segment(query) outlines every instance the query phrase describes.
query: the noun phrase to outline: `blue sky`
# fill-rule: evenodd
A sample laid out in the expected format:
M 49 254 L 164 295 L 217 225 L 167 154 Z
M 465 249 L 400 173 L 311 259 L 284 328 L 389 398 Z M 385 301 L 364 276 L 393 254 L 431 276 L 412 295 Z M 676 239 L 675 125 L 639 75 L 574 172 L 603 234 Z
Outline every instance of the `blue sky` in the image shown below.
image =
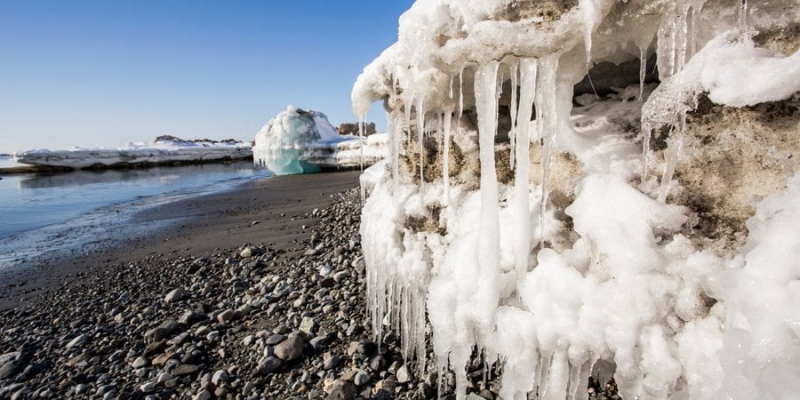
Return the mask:
M 397 39 L 398 18 L 414 1 L 410 0 L 184 1 L 167 0 L 157 1 L 82 1 L 0 0 L 0 152 L 40 148 L 59 148 L 121 145 L 128 142 L 150 140 L 159 135 L 169 134 L 185 138 L 233 138 L 251 141 L 260 127 L 289 104 L 326 113 L 333 124 L 355 121 L 350 105 L 350 89 L 363 68 Z M 381 127 L 385 125 L 383 109 L 376 106 L 369 118 Z

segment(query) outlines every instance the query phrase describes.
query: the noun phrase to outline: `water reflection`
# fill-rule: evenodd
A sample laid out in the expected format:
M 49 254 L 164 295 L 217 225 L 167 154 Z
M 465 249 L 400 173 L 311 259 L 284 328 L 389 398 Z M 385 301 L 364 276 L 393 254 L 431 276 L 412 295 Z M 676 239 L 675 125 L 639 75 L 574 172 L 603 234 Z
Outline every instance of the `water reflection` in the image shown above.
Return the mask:
M 212 164 L 127 170 L 83 171 L 45 175 L 40 174 L 6 175 L 0 182 L 0 270 L 25 262 L 26 255 L 33 253 L 47 254 L 73 253 L 84 250 L 97 240 L 112 241 L 122 235 L 130 235 L 147 228 L 131 223 L 131 217 L 141 210 L 188 197 L 226 190 L 246 181 L 271 175 L 267 169 L 255 169 L 250 161 L 224 164 Z

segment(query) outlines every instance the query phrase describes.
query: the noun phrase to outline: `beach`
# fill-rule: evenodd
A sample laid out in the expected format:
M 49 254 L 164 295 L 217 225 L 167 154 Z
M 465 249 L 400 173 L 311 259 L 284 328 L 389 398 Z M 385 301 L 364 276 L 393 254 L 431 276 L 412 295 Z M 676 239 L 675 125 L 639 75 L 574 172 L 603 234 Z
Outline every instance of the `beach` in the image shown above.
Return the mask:
M 432 345 L 425 347 L 424 360 L 414 361 L 404 353 L 404 340 L 387 326 L 376 337 L 367 309 L 367 273 L 359 233 L 362 203 L 358 186 L 359 171 L 344 172 L 274 177 L 250 182 L 230 191 L 177 201 L 137 213 L 134 224 L 171 224 L 149 236 L 78 257 L 57 260 L 4 275 L 0 319 L 0 400 L 31 398 L 120 399 L 315 399 L 338 400 L 371 399 L 455 399 L 455 374 L 438 375 Z M 468 367 L 467 381 L 474 399 L 498 399 L 500 365 L 483 363 L 479 355 Z M 589 393 L 619 399 L 613 381 L 603 386 L 590 379 Z
M 123 246 L 107 248 L 85 255 L 55 260 L 36 260 L 36 264 L 0 273 L 0 309 L 24 306 L 36 301 L 39 295 L 76 279 L 76 274 L 90 274 L 113 264 L 123 264 L 156 255 L 171 257 L 186 255 L 207 255 L 215 249 L 237 247 L 247 243 L 267 243 L 280 250 L 292 251 L 298 241 L 311 235 L 303 227 L 310 227 L 316 220 L 306 215 L 316 208 L 326 207 L 333 201 L 332 194 L 357 186 L 359 173 L 355 171 L 335 173 L 274 177 L 246 184 L 230 191 L 177 201 L 146 210 L 133 218 L 136 224 L 167 222 L 167 226 L 146 237 L 132 238 Z M 178 221 L 170 226 L 169 221 Z

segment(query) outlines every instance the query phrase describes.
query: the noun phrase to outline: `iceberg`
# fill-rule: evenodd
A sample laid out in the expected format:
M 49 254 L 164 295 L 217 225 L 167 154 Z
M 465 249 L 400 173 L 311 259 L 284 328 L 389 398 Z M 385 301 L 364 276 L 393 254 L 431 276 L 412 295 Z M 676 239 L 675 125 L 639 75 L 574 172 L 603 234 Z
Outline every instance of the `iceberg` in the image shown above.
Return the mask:
M 800 234 L 793 230 L 800 212 L 800 130 L 797 28 L 798 13 L 782 3 L 763 0 L 578 0 L 565 2 L 500 0 L 418 0 L 400 19 L 399 40 L 365 68 L 352 89 L 353 112 L 360 117 L 378 100 L 388 112 L 390 159 L 368 171 L 361 183 L 370 191 L 363 210 L 361 233 L 367 272 L 367 302 L 376 340 L 388 329 L 396 330 L 406 357 L 420 375 L 454 373 L 456 399 L 465 399 L 468 389 L 482 386 L 475 364 L 502 374 L 497 395 L 503 399 L 584 399 L 590 377 L 604 385 L 612 375 L 623 399 L 789 399 L 800 391 Z M 575 85 L 586 79 L 591 86 L 595 63 L 619 65 L 639 62 L 639 85 L 610 88 L 610 94 L 575 93 Z M 654 58 L 657 75 L 649 80 L 648 59 Z
M 256 164 L 267 167 L 277 175 L 313 173 L 328 169 L 354 168 L 373 165 L 387 156 L 386 134 L 373 134 L 365 138 L 352 135 L 340 135 L 323 113 L 315 111 L 307 111 L 290 104 L 286 109 L 270 120 L 256 135 L 254 149 L 254 160 Z
M 150 165 L 158 165 L 213 162 L 231 160 L 243 160 L 252 158 L 252 147 L 250 143 L 227 140 L 223 141 L 203 140 L 188 141 L 171 136 L 162 136 L 151 142 L 130 143 L 120 148 L 77 148 L 61 150 L 39 149 L 14 153 L 13 157 L 16 162 L 29 165 L 71 169 L 97 169 L 138 167 Z

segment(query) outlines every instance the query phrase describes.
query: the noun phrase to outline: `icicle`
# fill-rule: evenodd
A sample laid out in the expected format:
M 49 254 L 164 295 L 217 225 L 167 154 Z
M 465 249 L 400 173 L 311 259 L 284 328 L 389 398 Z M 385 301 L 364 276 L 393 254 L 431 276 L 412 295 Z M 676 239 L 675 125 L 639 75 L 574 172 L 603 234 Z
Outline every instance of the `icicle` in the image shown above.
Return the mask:
M 536 59 L 530 58 L 522 58 L 519 64 L 521 74 L 520 79 L 519 125 L 517 130 L 518 140 L 515 150 L 517 159 L 513 204 L 514 210 L 512 215 L 523 216 L 529 215 L 529 182 L 530 156 L 529 152 L 530 142 L 530 123 L 536 89 L 537 63 Z M 530 242 L 531 228 L 530 218 L 521 217 L 515 219 L 515 226 L 513 248 L 518 282 L 527 270 L 530 251 Z
M 514 171 L 515 165 L 516 150 L 515 152 L 516 143 L 517 107 L 517 92 L 519 69 L 519 65 L 518 61 L 514 61 L 510 67 L 511 73 L 511 102 L 510 107 L 511 123 L 511 127 L 508 134 L 510 139 L 511 148 L 510 155 L 510 168 Z
M 740 28 L 743 30 L 747 29 L 747 21 L 748 5 L 748 1 L 746 0 L 742 0 L 741 9 L 740 7 L 739 24 Z
M 360 161 L 359 159 L 360 165 L 360 169 L 363 173 L 364 167 L 364 154 L 363 150 L 365 145 L 364 130 L 364 126 L 366 119 L 366 114 L 358 117 L 358 123 L 359 127 L 360 149 L 360 155 L 359 153 Z M 362 203 L 364 199 L 362 194 Z
M 450 142 L 450 133 L 452 117 L 452 113 L 449 111 L 444 114 L 443 131 L 444 141 L 442 157 L 443 157 L 443 175 L 444 195 L 443 206 L 448 208 L 450 200 L 449 162 Z
M 665 202 L 670 190 L 671 185 L 675 169 L 680 159 L 682 153 L 683 139 L 684 134 L 686 117 L 685 112 L 681 112 L 678 114 L 677 129 L 677 140 L 671 145 L 666 153 L 666 162 L 661 184 L 658 200 L 663 203 Z M 673 125 L 673 133 L 675 127 Z
M 592 40 L 592 34 L 597 22 L 601 17 L 600 10 L 594 0 L 582 0 L 579 2 L 580 7 L 583 12 L 584 26 L 584 40 L 586 55 L 586 60 L 587 72 L 591 64 Z
M 459 102 L 458 106 L 457 123 L 459 123 L 463 113 L 463 69 L 459 74 Z
M 559 351 L 555 353 L 550 366 L 549 372 L 543 392 L 542 399 L 549 400 L 561 400 L 565 398 L 567 394 L 567 390 L 569 379 L 569 368 L 566 351 Z
M 647 47 L 640 47 L 640 62 L 639 81 L 640 87 L 638 100 L 640 102 L 644 102 L 643 95 L 645 80 L 646 76 L 647 58 Z
M 480 279 L 475 289 L 476 295 L 483 299 L 483 309 L 479 311 L 484 318 L 490 319 L 499 301 L 499 294 L 497 290 L 497 283 L 499 272 L 499 219 L 498 186 L 495 164 L 494 141 L 497 125 L 497 99 L 496 94 L 498 65 L 498 61 L 491 61 L 477 70 L 475 80 L 475 91 L 478 120 L 479 147 L 481 172 L 480 181 L 480 193 L 481 203 L 480 218 L 478 228 L 478 264 Z M 461 386 L 457 392 L 457 399 L 462 400 L 465 396 L 465 387 Z M 463 369 L 458 375 L 465 374 L 465 364 L 453 366 Z M 493 321 L 486 320 L 475 322 L 492 325 Z
M 452 76 L 450 77 L 449 88 L 449 99 L 452 99 L 453 97 L 453 86 L 454 76 Z
M 544 233 L 544 218 L 550 191 L 550 179 L 552 163 L 552 150 L 557 127 L 556 96 L 556 75 L 558 67 L 558 56 L 550 56 L 546 58 L 539 60 L 539 79 L 538 90 L 543 96 L 536 96 L 539 100 L 536 105 L 537 110 L 542 109 L 541 115 L 540 132 L 543 142 L 543 167 L 542 194 L 540 218 L 540 228 Z
M 394 193 L 397 193 L 399 189 L 399 136 L 401 131 L 398 127 L 398 122 L 395 115 L 387 113 L 387 123 L 390 134 L 390 144 L 391 148 L 390 151 L 391 163 L 392 185 Z
M 420 97 L 417 102 L 417 128 L 418 138 L 419 164 L 420 186 L 420 192 L 424 199 L 425 188 L 424 171 L 424 160 L 425 162 L 424 143 L 425 118 L 424 101 Z

